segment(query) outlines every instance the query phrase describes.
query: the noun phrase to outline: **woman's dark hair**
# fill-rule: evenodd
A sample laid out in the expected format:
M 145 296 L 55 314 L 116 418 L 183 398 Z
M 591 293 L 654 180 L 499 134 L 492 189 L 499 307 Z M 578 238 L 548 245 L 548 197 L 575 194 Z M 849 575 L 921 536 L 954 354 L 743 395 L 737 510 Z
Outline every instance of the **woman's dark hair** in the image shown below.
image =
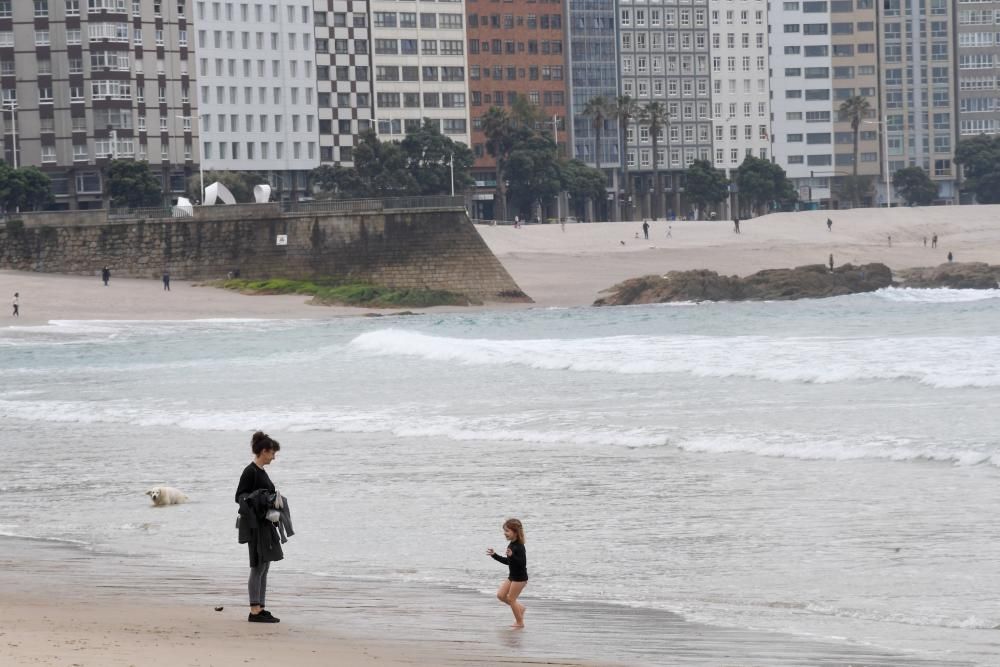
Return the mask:
M 256 431 L 252 437 L 252 450 L 255 455 L 259 455 L 263 451 L 267 450 L 274 451 L 280 451 L 280 443 L 261 431 Z

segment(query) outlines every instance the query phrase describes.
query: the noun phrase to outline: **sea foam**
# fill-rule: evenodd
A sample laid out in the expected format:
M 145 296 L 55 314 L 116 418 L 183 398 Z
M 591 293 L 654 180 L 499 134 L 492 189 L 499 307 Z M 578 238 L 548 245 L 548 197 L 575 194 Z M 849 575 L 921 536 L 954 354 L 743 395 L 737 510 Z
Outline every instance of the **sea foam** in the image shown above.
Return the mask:
M 709 378 L 741 377 L 775 382 L 820 384 L 857 381 L 904 380 L 939 388 L 1000 387 L 1000 336 L 938 337 L 919 336 L 886 338 L 834 337 L 723 336 L 684 335 L 662 336 L 632 335 L 577 339 L 471 339 L 436 336 L 409 330 L 385 329 L 359 335 L 350 342 L 352 348 L 371 355 L 416 357 L 429 361 L 475 366 L 520 366 L 539 370 L 631 374 L 684 374 Z

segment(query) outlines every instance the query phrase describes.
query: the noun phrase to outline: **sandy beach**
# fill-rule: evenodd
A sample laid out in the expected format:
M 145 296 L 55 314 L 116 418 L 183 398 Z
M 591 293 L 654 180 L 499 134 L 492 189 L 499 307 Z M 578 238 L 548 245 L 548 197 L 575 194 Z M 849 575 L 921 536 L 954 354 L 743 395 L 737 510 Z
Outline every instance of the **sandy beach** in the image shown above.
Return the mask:
M 488 310 L 534 307 L 590 306 L 602 291 L 625 279 L 675 270 L 710 269 L 725 274 L 747 275 L 760 270 L 826 262 L 832 253 L 837 264 L 883 262 L 895 269 L 935 265 L 946 262 L 950 251 L 956 260 L 1000 263 L 1000 205 L 781 213 L 743 221 L 737 236 L 730 221 L 655 221 L 650 224 L 649 240 L 642 239 L 641 223 L 584 223 L 560 225 L 476 226 L 481 235 L 534 304 L 487 304 L 473 309 Z M 0 271 L 0 293 L 5 303 L 5 322 L 21 326 L 38 325 L 54 320 L 116 319 L 165 320 L 224 318 L 322 318 L 393 313 L 383 309 L 309 306 L 308 297 L 277 295 L 247 296 L 174 278 L 167 293 L 158 281 L 112 277 L 109 287 L 102 286 L 97 269 L 91 277 Z M 20 293 L 20 319 L 10 318 L 10 301 L 15 291 Z M 440 306 L 423 312 L 450 312 L 470 309 Z M 932 235 L 940 237 L 937 249 L 930 248 Z M 827 230 L 826 219 L 833 219 L 832 231 Z
M 579 306 L 592 304 L 601 291 L 629 278 L 675 270 L 709 269 L 724 274 L 748 275 L 760 270 L 826 263 L 832 253 L 836 264 L 882 262 L 894 269 L 936 265 L 946 262 L 951 251 L 956 261 L 1000 263 L 1000 206 L 953 207 L 869 209 L 774 214 L 741 221 L 741 235 L 734 234 L 732 221 L 655 221 L 650 224 L 649 241 L 643 238 L 641 223 L 569 223 L 564 230 L 558 225 L 528 225 L 516 230 L 510 226 L 477 226 L 484 239 L 521 287 L 539 306 Z M 933 234 L 940 238 L 937 249 L 930 248 Z M 833 220 L 832 230 L 827 230 L 826 219 Z

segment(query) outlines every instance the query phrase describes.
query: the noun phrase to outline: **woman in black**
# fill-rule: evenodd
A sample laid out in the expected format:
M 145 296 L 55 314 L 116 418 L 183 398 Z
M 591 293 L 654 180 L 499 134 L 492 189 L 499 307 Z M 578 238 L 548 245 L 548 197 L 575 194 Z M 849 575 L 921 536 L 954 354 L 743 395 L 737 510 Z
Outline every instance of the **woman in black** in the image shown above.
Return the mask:
M 263 518 L 270 506 L 266 495 L 275 493 L 275 488 L 264 468 L 273 461 L 280 448 L 280 444 L 259 430 L 252 435 L 252 451 L 255 459 L 244 469 L 239 482 L 235 498 L 240 507 L 240 542 L 248 543 L 250 559 L 250 575 L 248 583 L 250 610 L 248 622 L 278 623 L 278 619 L 265 610 L 266 584 L 270 561 L 282 559 L 282 554 L 276 531 L 271 523 Z
M 487 549 L 487 555 L 509 567 L 509 578 L 501 584 L 497 592 L 497 598 L 502 602 L 510 606 L 515 619 L 514 628 L 524 628 L 524 605 L 518 602 L 518 598 L 528 581 L 526 565 L 525 537 L 522 522 L 517 519 L 508 519 L 503 525 L 503 532 L 509 543 L 505 557 L 497 555 L 492 548 Z

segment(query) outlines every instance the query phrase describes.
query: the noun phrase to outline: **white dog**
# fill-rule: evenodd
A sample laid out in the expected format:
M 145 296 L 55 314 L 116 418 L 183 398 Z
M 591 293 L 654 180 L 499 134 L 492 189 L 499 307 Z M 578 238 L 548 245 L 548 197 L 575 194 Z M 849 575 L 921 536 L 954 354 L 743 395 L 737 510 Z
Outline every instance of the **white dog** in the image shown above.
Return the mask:
M 151 499 L 154 506 L 163 506 L 183 503 L 187 501 L 188 497 L 182 492 L 176 488 L 165 486 L 158 486 L 150 489 L 145 492 Z

